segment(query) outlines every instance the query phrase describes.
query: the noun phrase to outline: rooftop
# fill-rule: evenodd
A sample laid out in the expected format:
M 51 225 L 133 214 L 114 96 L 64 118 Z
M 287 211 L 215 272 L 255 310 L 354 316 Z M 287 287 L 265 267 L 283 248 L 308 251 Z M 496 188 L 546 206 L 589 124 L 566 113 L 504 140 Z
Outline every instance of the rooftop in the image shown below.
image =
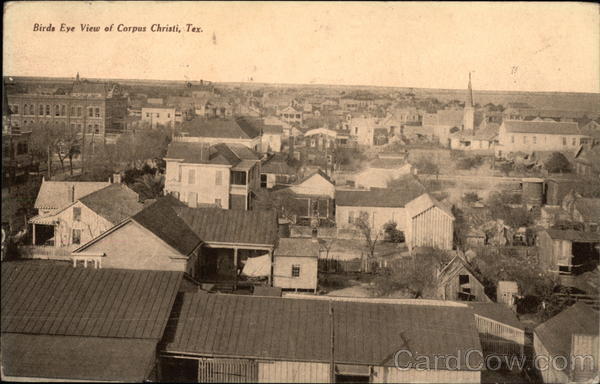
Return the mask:
M 60 209 L 64 208 L 83 197 L 108 186 L 112 183 L 108 182 L 83 182 L 61 181 L 49 181 L 43 180 L 34 205 L 34 208 L 39 209 Z M 70 196 L 71 190 L 73 193 L 73 201 Z
M 183 297 L 181 310 L 175 314 L 175 331 L 165 346 L 166 352 L 212 356 L 259 358 L 292 361 L 308 361 L 329 363 L 331 358 L 331 337 L 330 330 L 333 312 L 335 359 L 337 363 L 393 366 L 395 353 L 401 349 L 411 350 L 414 358 L 427 355 L 433 365 L 432 355 L 461 354 L 459 370 L 468 370 L 466 351 L 481 349 L 475 324 L 473 312 L 467 307 L 436 306 L 401 304 L 391 304 L 348 301 L 230 295 L 185 293 Z M 403 357 L 399 355 L 401 364 L 409 363 Z M 479 360 L 469 362 L 477 364 Z
M 426 192 L 424 187 L 420 182 L 408 182 L 401 187 L 395 188 L 373 188 L 369 190 L 336 190 L 336 205 L 341 206 L 374 207 L 405 207 L 406 204 L 420 196 Z
M 123 184 L 112 184 L 108 186 L 83 197 L 79 200 L 89 208 L 113 224 L 117 224 L 141 211 L 144 206 L 139 200 L 138 194 Z
M 187 121 L 182 124 L 182 131 L 192 137 L 225 138 L 232 139 L 252 139 L 257 137 L 261 134 L 262 124 L 260 120 L 247 117 L 240 117 L 224 119 L 204 119 L 198 117 L 191 121 Z
M 274 256 L 312 257 L 317 258 L 319 257 L 319 243 L 314 241 L 309 238 L 280 238 L 278 245 L 274 252 Z
M 507 132 L 514 133 L 526 133 L 549 134 L 582 135 L 582 134 L 576 122 L 537 121 L 505 120 L 503 123 Z
M 600 233 L 586 232 L 571 230 L 547 229 L 546 231 L 552 239 L 559 240 L 568 240 L 573 242 L 596 243 L 600 243 Z
M 251 150 L 245 146 L 240 144 L 226 143 L 221 143 L 214 145 L 210 145 L 207 143 L 174 141 L 169 144 L 165 158 L 172 159 L 181 159 L 184 163 L 205 164 L 228 165 L 234 167 L 244 161 L 249 161 L 254 162 L 258 161 L 257 155 Z

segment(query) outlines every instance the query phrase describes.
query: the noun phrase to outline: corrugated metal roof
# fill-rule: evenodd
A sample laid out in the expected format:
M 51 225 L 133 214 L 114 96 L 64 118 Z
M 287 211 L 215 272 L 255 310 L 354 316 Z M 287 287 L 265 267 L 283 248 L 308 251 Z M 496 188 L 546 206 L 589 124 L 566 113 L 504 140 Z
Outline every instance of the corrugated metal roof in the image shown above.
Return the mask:
M 207 119 L 197 118 L 188 122 L 184 122 L 182 127 L 183 131 L 187 132 L 189 136 L 196 137 L 228 138 L 251 139 L 260 135 L 262 121 L 244 117 L 239 117 L 227 119 Z
M 80 199 L 81 202 L 99 215 L 103 217 L 113 224 L 117 224 L 131 216 L 134 215 L 143 209 L 143 205 L 139 200 L 138 194 L 123 184 L 112 184 L 104 188 L 94 192 Z
M 402 186 L 402 188 L 373 188 L 370 190 L 357 190 L 351 191 L 337 190 L 335 195 L 336 205 L 341 206 L 370 207 L 405 207 L 407 203 L 411 201 L 425 193 L 425 188 L 419 183 L 410 183 Z
M 188 353 L 237 357 L 250 357 L 281 360 L 329 362 L 331 347 L 331 319 L 329 308 L 333 308 L 335 342 L 334 349 L 335 361 L 339 363 L 364 364 L 383 366 L 393 366 L 395 352 L 405 348 L 417 356 L 432 356 L 436 354 L 460 355 L 461 369 L 465 369 L 466 351 L 481 349 L 472 311 L 469 307 L 448 307 L 402 304 L 389 304 L 322 300 L 210 294 L 184 294 L 181 310 L 177 315 L 175 332 L 166 345 L 166 352 Z M 471 360 L 472 365 L 480 361 Z
M 579 302 L 568 308 L 547 321 L 536 327 L 534 331 L 548 352 L 553 355 L 569 356 L 571 349 L 571 339 L 573 334 L 595 335 L 599 335 L 599 329 L 600 317 L 598 311 L 586 304 Z
M 2 333 L 2 363 L 4 376 L 50 379 L 137 382 L 141 382 L 148 378 L 155 359 L 157 340 L 89 337 L 35 335 Z
M 277 217 L 275 211 L 269 210 L 256 210 L 252 211 L 236 210 L 226 210 L 215 208 L 203 208 L 175 207 L 175 210 L 179 216 L 203 242 L 240 243 L 262 245 L 274 245 L 278 237 L 278 228 Z
M 2 264 L 1 300 L 1 332 L 34 334 L 134 338 L 159 339 L 162 335 L 182 277 L 182 273 L 176 272 L 75 268 L 68 266 L 31 264 L 26 262 L 10 262 Z
M 42 183 L 33 208 L 40 209 L 61 209 L 78 200 L 83 197 L 110 185 L 110 182 L 74 182 L 52 181 L 43 181 Z M 74 198 L 72 202 L 70 199 L 70 195 L 71 191 L 74 191 Z
M 490 319 L 500 322 L 519 329 L 525 329 L 525 327 L 518 319 L 514 312 L 510 308 L 503 304 L 498 303 L 476 302 L 469 302 L 468 304 L 473 310 L 475 314 Z
M 511 120 L 507 120 L 502 123 L 505 126 L 506 132 L 521 133 L 557 134 L 576 135 L 580 135 L 581 132 L 576 122 L 566 122 L 544 121 L 531 121 Z

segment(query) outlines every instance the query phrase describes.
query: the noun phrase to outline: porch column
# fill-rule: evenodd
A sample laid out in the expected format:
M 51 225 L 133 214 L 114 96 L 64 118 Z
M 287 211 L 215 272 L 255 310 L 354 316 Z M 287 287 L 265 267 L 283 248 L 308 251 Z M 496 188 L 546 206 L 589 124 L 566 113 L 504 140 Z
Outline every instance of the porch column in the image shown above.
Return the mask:
M 268 277 L 268 285 L 271 286 L 272 286 L 273 265 L 273 254 L 272 250 L 269 250 L 268 254 L 269 254 L 270 265 L 270 269 Z
M 36 225 L 35 222 L 32 226 L 32 245 L 36 245 Z
M 234 290 L 237 290 L 237 284 L 238 266 L 238 249 L 236 246 L 234 249 L 234 269 L 235 273 L 234 282 Z

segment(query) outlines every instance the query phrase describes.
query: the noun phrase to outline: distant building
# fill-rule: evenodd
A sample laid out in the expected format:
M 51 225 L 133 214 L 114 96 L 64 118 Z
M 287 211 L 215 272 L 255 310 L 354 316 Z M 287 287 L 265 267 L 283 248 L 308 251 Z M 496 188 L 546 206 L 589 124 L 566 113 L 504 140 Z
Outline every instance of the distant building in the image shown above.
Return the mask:
M 14 128 L 12 122 L 12 112 L 8 105 L 6 93 L 3 87 L 2 130 L 2 176 L 3 182 L 11 183 L 17 180 L 17 178 L 27 177 L 28 172 L 37 168 L 37 164 L 34 164 L 30 151 L 31 132 L 22 132 L 19 127 Z
M 281 152 L 282 147 L 283 127 L 278 125 L 268 125 L 264 124 L 262 128 L 261 145 L 261 151 L 266 153 L 267 152 Z
M 283 290 L 308 291 L 315 293 L 317 289 L 318 275 L 319 244 L 316 240 L 304 238 L 281 238 L 273 254 L 274 261 L 273 270 L 273 286 L 282 288 Z
M 301 124 L 303 122 L 303 118 L 304 112 L 295 108 L 291 106 L 288 106 L 276 112 L 279 118 L 288 123 L 297 123 Z
M 477 275 L 469 265 L 462 257 L 457 255 L 443 268 L 437 273 L 437 297 L 443 300 L 492 302 L 490 298 L 484 293 L 484 286 Z
M 545 151 L 576 152 L 585 137 L 575 122 L 535 121 L 526 121 L 504 120 L 499 129 L 498 144 L 495 151 L 497 157 L 504 157 L 512 153 L 522 152 L 529 153 L 535 151 Z
M 473 95 L 471 81 L 471 74 L 469 71 L 469 79 L 466 99 L 463 114 L 464 112 L 463 123 L 463 131 L 473 131 L 474 127 L 474 118 L 475 120 L 474 112 Z
M 402 159 L 398 159 L 378 158 L 369 163 L 366 168 L 351 176 L 356 187 L 368 189 L 373 188 L 386 188 L 391 181 L 413 173 L 413 168 L 411 164 Z
M 222 143 L 243 145 L 257 152 L 261 150 L 261 139 L 263 124 L 261 120 L 247 117 L 240 117 L 221 119 L 204 119 L 197 117 L 190 121 L 183 122 L 180 135 L 175 137 L 174 141 L 194 143 L 198 143 L 217 144 Z
M 176 118 L 176 109 L 173 107 L 158 105 L 146 104 L 148 105 L 143 106 L 141 112 L 142 121 L 150 123 L 151 127 L 155 128 L 159 125 L 169 128 L 173 128 L 175 126 Z
M 222 143 L 211 145 L 205 142 L 189 142 L 175 141 L 169 144 L 165 159 L 166 163 L 165 192 L 171 194 L 189 206 L 194 207 L 208 204 L 227 209 L 238 209 L 247 210 L 252 209 L 256 191 L 260 188 L 260 160 L 254 152 L 242 144 Z
M 579 150 L 577 151 L 574 162 L 575 164 L 575 171 L 579 176 L 598 178 L 600 177 L 600 143 L 592 146 L 588 145 L 581 146 Z
M 261 188 L 271 189 L 278 185 L 284 185 L 295 181 L 296 170 L 288 164 L 288 158 L 280 154 L 273 155 L 269 155 L 261 161 L 261 178 L 260 180 Z
M 12 122 L 13 126 L 29 132 L 34 125 L 41 126 L 47 126 L 51 125 L 71 129 L 77 132 L 82 132 L 85 127 L 85 133 L 100 135 L 121 133 L 125 128 L 125 119 L 127 115 L 127 100 L 121 93 L 119 85 L 81 80 L 78 75 L 70 89 L 45 91 L 37 90 L 29 90 L 25 93 L 8 94 L 8 103 L 12 112 Z

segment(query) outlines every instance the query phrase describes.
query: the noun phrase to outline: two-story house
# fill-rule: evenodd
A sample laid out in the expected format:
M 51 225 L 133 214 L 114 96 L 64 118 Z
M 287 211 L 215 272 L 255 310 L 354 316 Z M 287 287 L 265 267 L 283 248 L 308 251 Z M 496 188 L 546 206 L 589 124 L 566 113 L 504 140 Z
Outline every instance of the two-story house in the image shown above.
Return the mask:
M 252 209 L 255 193 L 260 187 L 260 160 L 252 150 L 242 144 L 222 143 L 212 145 L 201 142 L 188 142 L 174 141 L 169 145 L 165 159 L 166 163 L 166 171 L 165 192 L 173 195 L 178 199 L 191 207 L 202 205 L 217 206 L 226 209 L 237 209 L 248 210 Z
M 205 143 L 213 145 L 221 143 L 230 144 L 240 144 L 258 152 L 261 148 L 261 140 L 263 125 L 261 120 L 248 117 L 222 118 L 208 119 L 197 117 L 190 121 L 187 121 L 182 124 L 180 136 L 175 137 L 175 141 L 194 143 Z

